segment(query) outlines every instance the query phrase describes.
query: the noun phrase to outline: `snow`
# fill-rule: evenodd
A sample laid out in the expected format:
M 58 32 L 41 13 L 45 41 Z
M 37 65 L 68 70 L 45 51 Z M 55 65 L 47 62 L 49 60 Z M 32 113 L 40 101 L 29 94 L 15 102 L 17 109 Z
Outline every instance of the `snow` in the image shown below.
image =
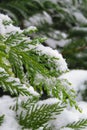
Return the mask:
M 7 82 L 12 82 L 15 81 L 18 85 L 20 82 L 20 80 L 18 78 L 10 77 L 7 79 Z
M 71 84 L 71 87 L 75 89 L 73 90 L 79 91 L 80 90 L 84 90 L 85 89 L 85 85 L 84 87 L 83 84 L 86 80 L 87 82 L 87 71 L 85 70 L 70 70 L 72 71 L 65 73 L 67 74 L 64 74 L 60 77 L 61 79 L 64 78 L 68 80 Z
M 60 101 L 56 98 L 50 98 L 48 99 L 47 99 L 43 101 L 39 101 L 38 103 L 39 105 L 46 104 L 50 104 L 48 105 L 54 104 L 59 102 Z
M 17 114 L 14 111 L 9 108 L 12 105 L 14 105 L 14 99 L 13 99 L 8 96 L 2 96 L 4 97 L 0 98 L 0 115 L 5 114 L 5 116 L 4 123 L 1 125 L 0 130 L 21 130 L 21 125 L 20 127 L 17 121 L 15 115 Z M 86 119 L 87 117 L 87 103 L 83 102 L 79 102 L 79 106 L 83 109 L 83 112 L 81 113 L 77 111 L 73 108 L 69 110 L 67 109 L 66 109 L 59 115 L 55 117 L 58 118 L 54 121 L 50 121 L 51 125 L 52 125 L 56 128 L 54 129 L 57 130 L 62 126 L 66 126 L 69 123 L 71 123 L 75 121 L 78 121 L 80 119 L 84 119 L 82 118 Z M 48 99 L 44 101 L 39 101 L 38 103 L 39 105 L 46 104 L 51 104 L 56 103 L 59 101 L 55 98 L 51 99 L 51 97 L 48 101 Z M 63 128 L 60 130 L 72 130 L 74 129 L 67 128 Z M 22 101 L 26 99 L 26 96 L 25 98 L 23 97 L 19 99 L 23 100 Z
M 32 26 L 37 26 L 41 24 L 41 23 L 45 23 L 46 22 L 50 24 L 52 24 L 52 18 L 51 17 L 47 12 L 43 11 L 42 13 L 37 13 L 39 14 L 33 15 L 33 16 L 28 19 L 30 20 L 24 20 L 24 23 L 26 27 L 30 26 L 34 25 Z
M 70 106 L 68 109 L 68 107 L 65 109 L 64 110 L 61 114 L 57 116 L 55 121 L 51 121 L 50 123 L 53 127 L 54 125 L 55 130 L 59 130 L 57 129 L 64 130 L 73 130 L 73 129 L 65 127 L 66 128 L 59 129 L 63 126 L 67 126 L 66 125 L 75 121 L 78 121 L 82 119 L 87 119 L 87 103 L 84 101 L 80 101 L 80 100 L 79 98 L 78 105 L 82 110 L 82 113 L 78 111 L 74 108 L 70 108 Z M 71 70 L 71 71 L 66 73 L 61 76 L 60 75 L 60 79 L 67 79 L 70 83 L 71 81 L 71 87 L 75 89 L 77 91 L 86 89 L 85 88 L 85 86 L 83 85 L 86 80 L 87 82 L 87 71 L 85 70 Z M 85 129 L 83 130 L 87 130 L 87 128 Z M 49 101 L 48 102 L 49 104 Z
M 18 123 L 16 119 L 16 115 L 15 117 L 16 113 L 8 107 L 12 106 L 10 105 L 14 105 L 14 99 L 10 98 L 12 97 L 6 96 L 2 96 L 4 97 L 0 98 L 0 115 L 4 115 L 2 114 L 6 115 L 4 117 L 4 121 L 0 127 L 0 130 L 21 130 L 21 128 Z
M 54 38 L 49 38 L 46 40 L 46 44 L 52 48 L 55 49 L 58 42 L 59 41 L 52 39 Z
M 7 66 L 10 66 L 10 64 L 8 60 L 4 57 L 2 59 L 3 63 Z
M 59 41 L 58 40 L 57 45 L 60 47 L 64 47 L 64 46 L 69 44 L 70 42 L 71 44 L 71 39 L 64 39 L 66 40 L 63 39 Z
M 55 127 L 55 130 L 57 130 L 63 126 L 67 126 L 66 125 L 75 121 L 79 121 L 81 119 L 87 119 L 87 103 L 83 101 L 78 101 L 78 104 L 81 109 L 82 109 L 82 113 L 78 112 L 80 111 L 75 110 L 75 108 L 66 108 L 61 114 L 56 117 L 57 118 L 53 123 L 53 121 L 49 123 Z M 85 88 L 85 86 L 83 85 L 86 80 L 87 82 L 87 71 L 85 70 L 71 70 L 71 71 L 66 73 L 59 77 L 62 79 L 67 79 L 70 83 L 71 81 L 71 87 L 75 89 L 77 91 L 86 89 Z M 55 99 L 48 99 L 50 100 L 45 100 L 44 103 L 49 104 L 53 102 L 54 104 L 57 100 L 58 99 L 53 100 Z M 67 128 L 63 128 L 59 130 L 74 130 L 70 128 L 65 127 Z M 38 102 L 41 104 L 43 104 L 43 101 Z M 85 129 L 86 130 L 87 128 Z
M 69 128 L 63 128 L 60 130 L 73 130 L 75 129 Z
M 79 102 L 78 104 L 81 109 L 82 109 L 82 113 L 81 114 L 78 110 L 77 112 L 74 108 L 67 110 L 69 109 L 65 109 L 61 114 L 57 116 L 57 119 L 53 122 L 54 121 L 50 122 L 55 128 L 55 130 L 59 130 L 57 129 L 64 130 L 68 130 L 68 128 L 66 127 L 62 129 L 59 129 L 63 126 L 66 126 L 67 124 L 72 123 L 75 121 L 78 121 L 82 119 L 87 119 L 87 103 L 85 102 Z M 84 130 L 87 130 L 87 126 L 86 129 Z M 70 130 L 72 130 L 71 128 Z
M 62 126 L 66 126 L 66 125 L 75 121 L 78 121 L 79 117 L 78 119 L 77 113 L 75 113 L 71 111 L 65 109 L 62 113 L 62 115 L 61 113 L 58 117 L 57 115 L 57 120 L 56 118 L 55 122 L 53 122 L 55 126 L 56 127 L 56 130 L 57 130 L 57 128 L 61 128 Z M 68 116 L 67 117 L 67 115 L 68 115 Z M 55 125 L 55 124 L 56 124 L 57 125 Z
M 5 72 L 5 71 L 1 66 L 0 68 L 0 72 Z
M 35 96 L 39 96 L 39 95 L 34 89 L 31 85 L 27 90 L 31 93 L 30 94 L 34 95 Z
M 32 31 L 36 31 L 38 29 L 34 26 L 31 26 L 29 27 L 24 31 L 28 32 Z
M 3 21 L 13 22 L 12 21 L 10 18 L 10 17 L 7 16 L 9 15 L 5 15 L 0 13 L 0 19 Z
M 20 32 L 21 33 L 22 32 L 19 27 L 16 27 L 11 24 L 6 26 L 5 27 L 5 33 L 13 33 Z
M 49 38 L 46 40 L 46 44 L 52 48 L 55 49 L 59 47 L 57 46 L 62 47 L 63 47 L 68 44 L 71 43 L 71 39 L 67 39 L 57 40 L 52 39 L 54 38 Z
M 0 14 L 0 34 L 5 35 L 7 33 L 13 33 L 18 32 L 22 32 L 22 30 L 18 27 L 13 26 L 12 23 L 11 19 L 6 15 Z M 9 23 L 6 25 L 4 25 L 5 20 L 7 22 Z
M 56 3 L 59 1 L 60 1 L 60 0 L 48 0 L 53 2 Z M 72 1 L 69 0 L 63 0 L 65 1 L 62 0 L 61 1 L 63 2 L 67 2 L 68 3 Z
M 54 57 L 54 61 L 57 66 L 56 70 L 66 71 L 68 69 L 67 66 L 67 65 L 61 54 L 56 50 L 54 50 L 49 47 L 45 47 L 42 45 L 37 45 L 36 48 L 36 50 L 40 52 L 41 54 L 45 54 L 52 58 L 53 57 Z M 56 59 L 55 60 L 55 58 L 56 58 Z
M 87 33 L 87 27 L 74 27 L 73 26 L 72 31 L 81 31 L 85 33 Z
M 74 15 L 76 19 L 79 23 L 86 24 L 87 24 L 87 20 L 85 16 L 79 11 L 80 12 L 74 12 Z

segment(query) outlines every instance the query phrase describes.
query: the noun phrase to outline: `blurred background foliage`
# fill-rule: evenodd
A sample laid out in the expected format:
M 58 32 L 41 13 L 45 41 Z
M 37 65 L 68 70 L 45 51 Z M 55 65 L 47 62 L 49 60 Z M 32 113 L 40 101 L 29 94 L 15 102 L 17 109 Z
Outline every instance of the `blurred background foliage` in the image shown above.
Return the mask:
M 64 58 L 65 58 L 69 68 L 72 69 L 87 69 L 87 0 L 0 0 L 0 12 L 6 14 L 7 14 L 14 20 L 14 24 L 21 27 L 21 28 L 25 28 L 28 26 L 35 26 L 38 28 L 38 32 L 35 36 L 43 36 L 41 37 L 45 36 L 49 39 L 44 43 L 43 42 L 44 45 L 52 47 L 53 49 L 57 49 L 62 53 Z M 31 37 L 34 37 L 34 35 L 33 36 Z

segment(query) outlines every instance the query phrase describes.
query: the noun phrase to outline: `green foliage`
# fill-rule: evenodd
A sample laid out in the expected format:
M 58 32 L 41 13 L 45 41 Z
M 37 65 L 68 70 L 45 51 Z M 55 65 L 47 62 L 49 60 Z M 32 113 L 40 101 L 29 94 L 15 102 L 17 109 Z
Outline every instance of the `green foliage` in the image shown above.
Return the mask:
M 72 129 L 76 130 L 80 130 L 84 129 L 87 125 L 87 119 L 82 119 L 76 122 L 74 122 L 72 123 L 67 125 L 66 127 L 72 128 Z
M 3 70 L 1 72 L 0 70 L 0 87 L 1 87 L 5 90 L 3 91 L 8 91 L 12 94 L 10 95 L 20 95 L 18 94 L 25 95 L 30 95 L 29 91 L 28 93 L 26 86 L 24 89 L 24 86 L 19 82 L 17 78 L 11 77 L 10 76 L 5 70 L 4 72 L 4 69 L 0 68 L 1 69 Z
M 1 0 L 0 7 L 1 12 L 7 13 L 7 14 L 13 18 L 15 22 L 23 28 L 25 27 L 25 24 L 24 19 L 26 19 L 29 23 L 29 25 L 33 25 L 32 24 L 38 27 L 39 31 L 39 33 L 32 35 L 38 35 L 38 34 L 47 36 L 49 39 L 53 40 L 54 44 L 53 42 L 54 45 L 47 43 L 49 42 L 45 42 L 42 44 L 48 45 L 54 48 L 60 49 L 62 53 L 68 64 L 69 68 L 74 69 L 72 68 L 81 69 L 87 69 L 87 63 L 86 59 L 87 55 L 86 56 L 87 50 L 87 40 L 86 36 L 87 32 L 87 11 L 86 7 L 87 3 L 87 0 L 72 0 L 68 1 L 64 0 L 57 0 L 57 2 L 55 2 L 51 0 L 9 0 Z M 63 48 L 62 46 L 62 42 L 66 44 L 65 45 Z M 38 21 L 37 19 L 38 17 Z M 70 47 L 71 45 L 71 49 Z M 72 48 L 73 46 L 73 50 Z
M 87 55 L 87 49 L 86 45 L 87 47 L 86 43 L 87 45 L 86 39 L 82 38 L 83 37 L 79 37 L 77 38 L 73 38 L 72 42 L 68 45 L 64 45 L 66 46 L 64 47 L 62 53 L 64 56 L 65 58 L 66 56 L 66 61 L 68 62 L 69 68 L 84 69 L 86 69 L 87 63 L 86 59 Z
M 27 87 L 33 86 L 34 89 L 42 95 L 42 92 L 44 95 L 44 89 L 46 94 L 47 92 L 47 96 L 51 96 L 50 91 L 52 94 L 52 96 L 63 100 L 63 102 L 67 102 L 66 98 L 67 100 L 67 97 L 72 105 L 76 103 L 72 100 L 75 98 L 75 94 L 71 89 L 67 91 L 67 87 L 65 88 L 62 82 L 59 79 L 55 78 L 59 76 L 65 71 L 58 69 L 58 64 L 55 63 L 59 61 L 59 58 L 53 57 L 55 56 L 50 56 L 46 54 L 41 52 L 41 50 L 37 50 L 37 48 L 40 44 L 41 40 L 43 43 L 43 39 L 39 38 L 36 38 L 31 40 L 25 35 L 26 30 L 25 29 L 22 33 L 17 32 L 14 34 L 7 34 L 6 37 L 2 35 L 0 37 L 0 44 L 1 48 L 0 51 L 1 55 L 0 56 L 1 58 L 0 63 L 0 67 L 2 68 L 0 72 L 1 87 L 6 91 L 10 91 L 12 95 L 13 94 L 17 94 L 15 95 L 22 94 L 29 95 L 29 92 L 27 92 Z M 62 81 L 67 83 L 68 86 L 70 84 L 66 81 Z M 61 91 L 62 93 L 62 99 L 61 96 Z M 42 48 L 45 49 L 45 47 Z M 4 25 L 7 26 L 9 25 Z M 49 83 L 50 81 L 50 85 Z
M 68 104 L 75 107 L 76 109 L 80 110 L 75 100 L 75 96 L 76 96 L 75 92 L 71 87 L 70 89 L 70 84 L 67 80 L 63 79 L 59 79 L 59 76 L 66 72 L 67 72 L 67 66 L 65 63 L 65 61 L 60 54 L 56 51 L 55 51 L 48 47 L 44 47 L 41 43 L 46 39 L 44 38 L 38 38 L 38 37 L 30 39 L 29 34 L 34 31 L 33 29 L 29 28 L 25 30 L 21 30 L 10 24 L 8 19 L 7 22 L 9 24 L 4 24 L 2 19 L 1 27 L 4 27 L 5 31 L 7 31 L 10 29 L 6 29 L 10 26 L 12 26 L 11 31 L 3 34 L 1 29 L 0 40 L 0 88 L 7 92 L 9 96 L 12 95 L 15 97 L 16 101 L 15 105 L 10 107 L 13 110 L 15 110 L 16 118 L 18 122 L 24 130 L 26 128 L 34 130 L 43 127 L 43 130 L 51 129 L 55 129 L 49 125 L 49 121 L 51 120 L 55 120 L 56 116 L 57 115 L 61 114 L 61 113 Z M 45 103 L 45 99 L 49 99 L 47 103 Z M 53 102 L 49 102 L 50 98 Z M 55 99 L 57 100 L 55 103 Z
M 26 129 L 32 128 L 32 130 L 33 130 L 37 129 L 41 127 L 45 127 L 47 122 L 50 120 L 54 120 L 55 118 L 52 116 L 60 114 L 64 109 L 66 107 L 61 104 L 56 103 L 54 104 L 46 104 L 38 105 L 40 104 L 35 104 L 35 98 L 33 103 L 33 100 L 29 99 L 25 102 L 27 103 L 22 102 L 22 107 L 26 110 L 26 114 L 25 111 L 21 111 L 19 117 L 18 116 L 19 124 L 23 126 L 22 128 L 28 128 Z
M 1 125 L 2 124 L 4 119 L 4 115 L 0 116 L 0 127 Z
M 43 14 L 43 11 L 46 11 L 50 16 L 51 14 L 51 16 L 53 20 L 53 28 L 55 29 L 56 27 L 60 27 L 60 29 L 64 29 L 64 31 L 67 27 L 67 29 L 71 27 L 69 26 L 73 26 L 74 23 L 75 25 L 75 19 L 72 12 L 73 8 L 74 7 L 71 7 L 71 10 L 70 7 L 71 6 L 73 6 L 73 1 L 69 3 L 65 1 L 61 1 L 57 0 L 59 1 L 57 3 L 53 2 L 50 0 L 23 0 L 19 1 L 21 0 L 3 0 L 5 1 L 1 1 L 0 6 L 1 11 L 6 12 L 10 15 L 16 20 L 17 19 L 18 22 L 21 22 L 21 21 L 19 21 L 19 17 L 23 22 L 23 19 L 27 19 L 34 15 L 39 13 Z M 57 13 L 56 14 L 58 13 L 58 16 L 53 14 Z M 49 22 L 47 25 L 50 27 Z M 57 24 L 56 21 L 59 20 L 59 21 Z M 69 9 L 71 12 L 71 15 L 69 11 Z M 69 25 L 67 23 L 68 21 Z M 22 25 L 23 23 L 21 23 L 21 24 Z M 15 18 L 16 15 L 16 19 Z
M 42 10 L 43 7 L 42 6 L 39 1 L 35 0 L 20 0 L 22 1 L 18 0 L 3 0 L 5 1 L 1 1 L 0 6 L 0 10 L 4 12 L 7 12 L 10 16 L 11 14 L 11 17 L 15 19 L 16 22 L 21 24 L 21 26 L 24 18 L 27 19 L 29 15 L 30 16 L 33 15 L 35 12 L 36 10 L 36 13 L 40 11 L 38 10 Z M 33 8 L 33 13 L 32 11 Z M 20 18 L 20 22 L 19 20 Z

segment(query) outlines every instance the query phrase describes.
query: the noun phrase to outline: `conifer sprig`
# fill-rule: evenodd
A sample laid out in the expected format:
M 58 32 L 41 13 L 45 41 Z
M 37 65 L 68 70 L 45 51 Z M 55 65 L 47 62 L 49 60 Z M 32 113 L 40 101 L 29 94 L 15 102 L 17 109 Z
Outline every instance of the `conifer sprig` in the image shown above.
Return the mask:
M 68 91 L 67 90 L 62 83 L 58 78 L 61 74 L 67 71 L 67 69 L 65 61 L 62 63 L 63 59 L 62 57 L 57 51 L 53 51 L 52 49 L 48 47 L 45 47 L 39 42 L 44 41 L 40 38 L 33 38 L 32 40 L 24 33 L 26 32 L 27 34 L 31 28 L 29 29 L 24 30 L 20 30 L 20 28 L 17 28 L 12 25 L 13 29 L 14 30 L 10 33 L 7 32 L 5 35 L 1 35 L 0 40 L 1 38 L 1 43 L 0 43 L 2 47 L 1 52 L 2 53 L 6 56 L 6 59 L 9 63 L 10 64 L 6 67 L 6 65 L 3 66 L 3 61 L 2 61 L 2 65 L 1 67 L 5 70 L 5 74 L 1 76 L 1 81 L 2 79 L 1 85 L 6 91 L 10 91 L 13 95 L 14 93 L 18 95 L 18 93 L 28 95 L 27 89 L 25 89 L 26 87 L 22 87 L 24 83 L 27 87 L 32 86 L 37 92 L 38 92 L 42 95 L 41 96 L 45 94 L 46 92 L 47 97 L 54 97 L 58 98 L 64 102 L 66 103 L 68 99 L 72 106 L 75 105 L 75 101 L 73 101 L 75 94 L 72 90 Z M 2 25 L 6 28 L 8 27 L 9 29 L 9 25 Z M 9 65 L 10 71 L 11 72 L 7 72 L 8 69 L 7 68 Z M 69 84 L 65 81 L 67 85 L 69 88 Z M 2 54 L 1 57 L 3 59 L 4 56 Z M 17 78 L 19 81 L 18 83 L 16 80 Z M 3 44 L 4 46 L 6 48 L 3 48 Z M 34 29 L 36 28 L 32 28 L 32 30 Z M 16 28 L 17 31 L 15 31 Z M 64 98 L 59 98 L 62 97 Z
M 18 94 L 25 95 L 29 96 L 30 94 L 27 89 L 27 87 L 22 85 L 19 80 L 19 79 L 12 77 L 11 78 L 7 72 L 6 74 L 6 71 L 2 68 L 0 68 L 1 69 L 0 72 L 0 87 L 2 87 L 4 91 L 8 91 L 12 94 L 10 95 L 18 95 L 16 96 L 20 95 Z
M 4 115 L 0 116 L 0 127 L 1 125 L 2 124 L 4 119 Z
M 75 130 L 81 130 L 87 127 L 87 119 L 82 119 L 80 120 L 67 125 L 66 127 L 71 128 Z
M 44 47 L 41 43 L 45 39 L 38 38 L 34 38 L 30 39 L 27 31 L 25 34 L 25 30 L 21 30 L 21 29 L 14 26 L 10 23 L 6 24 L 3 23 L 3 18 L 8 19 L 6 20 L 10 19 L 8 17 L 1 14 L 0 13 L 1 26 L 3 30 L 0 30 L 0 83 L 0 87 L 4 90 L 10 92 L 8 95 L 14 94 L 17 100 L 16 104 L 12 107 L 9 107 L 14 109 L 15 110 L 16 118 L 23 129 L 30 129 L 34 130 L 39 129 L 41 126 L 43 130 L 54 129 L 49 124 L 50 119 L 51 120 L 55 120 L 56 116 L 57 115 L 61 114 L 65 107 L 69 104 L 74 107 L 78 109 L 78 107 L 74 98 L 75 98 L 75 94 L 74 90 L 69 87 L 70 86 L 69 82 L 66 81 L 68 80 L 60 79 L 62 78 L 58 77 L 67 71 L 67 65 L 61 54 L 57 51 L 52 49 L 48 47 Z M 45 103 L 45 99 L 49 99 L 46 101 Z M 51 97 L 52 100 L 50 100 Z
M 46 104 L 38 105 L 34 103 L 35 104 L 30 105 L 32 104 L 27 104 L 27 108 L 26 109 L 26 105 L 25 103 L 25 107 L 24 107 L 26 111 L 27 112 L 21 111 L 19 117 L 18 115 L 18 119 L 21 126 L 22 124 L 23 128 L 28 128 L 26 129 L 32 128 L 32 130 L 40 128 L 40 127 L 44 127 L 44 124 L 47 124 L 48 121 L 53 120 L 55 119 L 54 115 L 58 115 L 59 114 L 64 110 L 65 106 L 61 105 L 58 103 L 50 104 Z

